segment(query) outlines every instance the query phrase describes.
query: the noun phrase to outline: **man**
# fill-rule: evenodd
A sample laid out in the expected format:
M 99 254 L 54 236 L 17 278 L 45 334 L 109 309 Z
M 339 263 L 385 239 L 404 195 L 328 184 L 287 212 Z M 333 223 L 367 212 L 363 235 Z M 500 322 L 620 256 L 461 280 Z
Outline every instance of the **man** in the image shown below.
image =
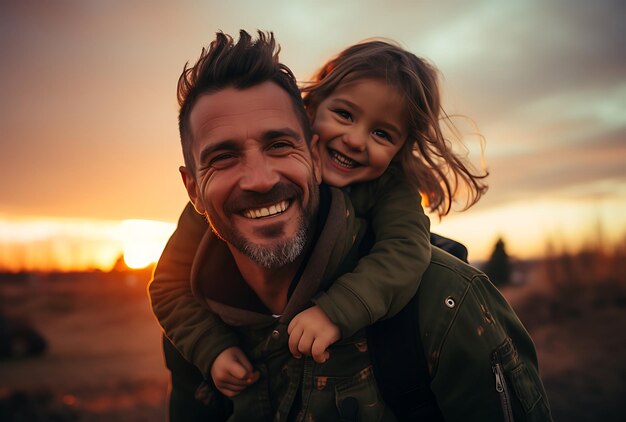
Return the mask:
M 243 32 L 237 45 L 220 33 L 198 66 L 192 67 L 180 77 L 181 129 L 186 166 L 180 170 L 191 201 L 223 241 L 208 236 L 197 252 L 191 276 L 200 297 L 236 331 L 244 350 L 258 361 L 262 378 L 237 396 L 234 407 L 221 396 L 194 389 L 203 377 L 180 357 L 166 340 L 166 361 L 172 373 L 171 417 L 175 420 L 199 420 L 206 417 L 289 420 L 313 415 L 344 420 L 381 420 L 390 415 L 387 407 L 377 399 L 376 385 L 367 387 L 372 380 L 368 353 L 354 354 L 354 348 L 366 353 L 369 345 L 379 390 L 398 418 L 406 420 L 533 420 L 550 420 L 545 393 L 538 376 L 534 346 L 516 316 L 483 274 L 436 248 L 417 295 L 400 315 L 370 327 L 368 341 L 349 343 L 352 355 L 333 352 L 333 358 L 321 366 L 308 359 L 294 359 L 288 353 L 286 327 L 291 317 L 308 305 L 313 295 L 342 273 L 350 270 L 371 244 L 365 223 L 355 218 L 343 192 L 319 185 L 320 175 L 317 153 L 309 148 L 311 133 L 293 76 L 278 60 L 272 38 L 261 34 L 255 43 Z M 349 386 L 331 384 L 356 368 L 358 376 Z M 271 218 L 253 219 L 245 216 L 260 209 L 270 210 Z M 338 409 L 321 411 L 325 390 Z M 201 283 L 218 270 L 222 283 Z M 371 400 L 372 406 L 362 406 L 363 397 Z M 192 396 L 204 399 L 205 408 Z M 357 358 L 342 360 L 343 355 Z

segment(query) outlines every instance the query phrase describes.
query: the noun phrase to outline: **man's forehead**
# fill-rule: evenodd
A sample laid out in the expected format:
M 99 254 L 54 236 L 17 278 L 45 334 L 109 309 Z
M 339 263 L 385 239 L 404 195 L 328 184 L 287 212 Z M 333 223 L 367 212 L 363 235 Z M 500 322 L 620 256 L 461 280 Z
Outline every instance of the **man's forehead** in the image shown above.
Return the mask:
M 219 131 L 222 136 L 227 135 L 229 131 L 238 132 L 244 131 L 253 136 L 254 132 L 272 130 L 272 126 L 292 128 L 297 133 L 302 134 L 302 128 L 289 95 L 275 83 L 267 82 L 250 88 L 240 89 L 229 87 L 213 93 L 203 95 L 196 102 L 190 114 L 190 123 L 194 139 L 199 139 Z

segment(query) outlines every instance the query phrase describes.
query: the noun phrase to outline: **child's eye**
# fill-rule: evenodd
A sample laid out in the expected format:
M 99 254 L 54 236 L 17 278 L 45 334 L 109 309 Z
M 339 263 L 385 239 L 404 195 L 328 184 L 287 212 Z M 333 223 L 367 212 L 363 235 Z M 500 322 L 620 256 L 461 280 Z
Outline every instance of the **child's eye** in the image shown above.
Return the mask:
M 341 109 L 336 109 L 332 111 L 343 119 L 350 121 L 352 121 L 352 116 L 348 111 Z
M 386 131 L 378 129 L 377 129 L 373 131 L 373 134 L 378 137 L 386 140 L 390 142 L 392 142 L 392 138 L 391 137 Z

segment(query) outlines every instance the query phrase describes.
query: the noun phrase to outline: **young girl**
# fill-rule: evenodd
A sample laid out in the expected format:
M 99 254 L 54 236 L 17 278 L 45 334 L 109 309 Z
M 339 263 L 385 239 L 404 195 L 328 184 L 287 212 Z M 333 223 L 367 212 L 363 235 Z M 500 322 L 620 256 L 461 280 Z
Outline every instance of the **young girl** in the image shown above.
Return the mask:
M 311 148 L 317 148 L 321 159 L 323 182 L 348 191 L 357 214 L 367 219 L 374 234 L 375 242 L 368 255 L 363 257 L 353 272 L 345 274 L 313 299 L 314 305 L 295 316 L 289 325 L 289 349 L 294 356 L 310 355 L 320 364 L 331 356 L 328 349 L 333 343 L 401 310 L 416 292 L 421 276 L 430 262 L 429 221 L 421 207 L 420 191 L 426 196 L 429 209 L 443 216 L 449 212 L 453 200 L 461 190 L 467 194 L 466 208 L 473 205 L 487 189 L 482 180 L 486 175 L 477 175 L 453 152 L 440 127 L 442 113 L 436 70 L 423 60 L 395 45 L 381 41 L 369 41 L 349 47 L 325 65 L 302 91 L 314 132 L 320 138 Z M 194 297 L 190 289 L 189 276 L 196 248 L 208 227 L 203 218 L 187 207 L 159 262 L 149 289 L 154 311 L 168 336 L 185 358 L 196 365 L 224 395 L 232 398 L 258 379 L 259 375 L 240 348 L 235 334 Z

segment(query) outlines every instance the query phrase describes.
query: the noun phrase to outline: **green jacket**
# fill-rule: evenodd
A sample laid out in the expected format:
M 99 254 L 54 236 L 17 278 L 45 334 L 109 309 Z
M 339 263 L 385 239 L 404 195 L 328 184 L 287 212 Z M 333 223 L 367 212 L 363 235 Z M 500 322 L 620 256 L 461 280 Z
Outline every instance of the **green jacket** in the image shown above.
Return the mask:
M 233 409 L 229 421 L 287 421 L 294 417 L 298 420 L 334 421 L 344 418 L 342 408 L 349 402 L 355 404 L 361 421 L 395 421 L 395 417 L 387 407 L 379 394 L 371 365 L 364 330 L 333 344 L 329 349 L 331 358 L 323 364 L 316 364 L 311 357 L 295 358 L 289 353 L 287 327 L 294 316 L 311 305 L 311 299 L 322 285 L 330 285 L 344 269 L 354 267 L 359 257 L 357 244 L 363 231 L 361 221 L 355 218 L 343 193 L 339 190 L 323 189 L 318 234 L 296 279 L 287 304 L 281 315 L 272 315 L 241 277 L 230 251 L 224 242 L 213 236 L 205 236 L 198 249 L 191 274 L 192 288 L 200 302 L 205 302 L 228 325 L 239 340 L 241 348 L 261 375 L 260 379 L 232 399 Z M 209 400 L 208 405 L 219 410 L 220 404 Z
M 509 416 L 514 416 L 516 421 L 538 421 L 551 420 L 547 399 L 539 375 L 535 350 L 530 337 L 509 306 L 483 273 L 435 248 L 432 258 L 418 291 L 409 304 L 397 315 L 390 319 L 374 324 L 370 330 L 373 349 L 372 357 L 376 379 L 386 401 L 401 420 L 416 420 L 412 415 L 422 415 L 421 420 L 497 421 L 512 420 Z M 172 399 L 170 405 L 172 420 L 202 420 L 207 417 L 206 407 L 198 406 L 193 396 L 195 388 L 202 377 L 166 342 L 166 362 L 172 373 Z M 354 238 L 356 247 L 362 246 L 361 237 L 363 229 L 359 228 L 351 234 L 343 231 L 352 228 L 350 218 L 334 222 L 339 224 L 335 234 L 340 243 Z M 346 256 L 338 271 L 350 271 L 357 261 L 356 255 L 368 252 L 351 247 L 350 252 L 332 256 Z M 401 400 L 407 396 L 432 412 L 426 413 Z M 396 385 L 409 386 L 407 391 L 397 390 Z M 210 334 L 220 336 L 221 332 L 217 331 Z M 407 353 L 412 347 L 416 351 Z
M 508 303 L 483 273 L 437 248 L 433 248 L 431 263 L 424 275 L 417 294 L 400 314 L 389 320 L 373 325 L 371 332 L 375 373 L 384 398 L 401 419 L 413 420 L 416 415 L 422 416 L 419 420 L 473 421 L 551 421 L 551 417 L 547 397 L 540 378 L 536 353 L 532 340 Z M 416 350 L 407 350 L 417 345 Z
M 430 223 L 421 206 L 421 199 L 417 191 L 397 177 L 390 170 L 378 179 L 370 182 L 352 185 L 347 191 L 356 214 L 367 222 L 375 241 L 368 253 L 360 258 L 357 265 L 346 273 L 338 277 L 327 290 L 318 294 L 314 301 L 341 330 L 342 338 L 348 337 L 355 332 L 380 320 L 391 317 L 401 311 L 418 289 L 421 276 L 428 266 L 431 252 L 429 237 L 430 233 Z
M 379 320 L 393 316 L 402 309 L 417 290 L 422 273 L 426 270 L 430 258 L 429 219 L 423 212 L 418 193 L 389 172 L 377 180 L 352 186 L 349 193 L 351 202 L 355 205 L 351 212 L 366 219 L 377 240 L 366 256 L 362 256 L 358 263 L 334 281 L 329 288 L 319 292 L 314 300 L 340 329 L 344 339 Z M 149 286 L 152 308 L 166 334 L 187 360 L 195 364 L 207 376 L 216 357 L 226 348 L 239 345 L 238 339 L 224 323 L 193 297 L 190 287 L 189 278 L 191 263 L 202 237 L 209 230 L 206 221 L 188 204 L 180 217 L 177 228 L 165 248 Z M 220 278 L 219 273 L 213 273 L 206 278 Z

